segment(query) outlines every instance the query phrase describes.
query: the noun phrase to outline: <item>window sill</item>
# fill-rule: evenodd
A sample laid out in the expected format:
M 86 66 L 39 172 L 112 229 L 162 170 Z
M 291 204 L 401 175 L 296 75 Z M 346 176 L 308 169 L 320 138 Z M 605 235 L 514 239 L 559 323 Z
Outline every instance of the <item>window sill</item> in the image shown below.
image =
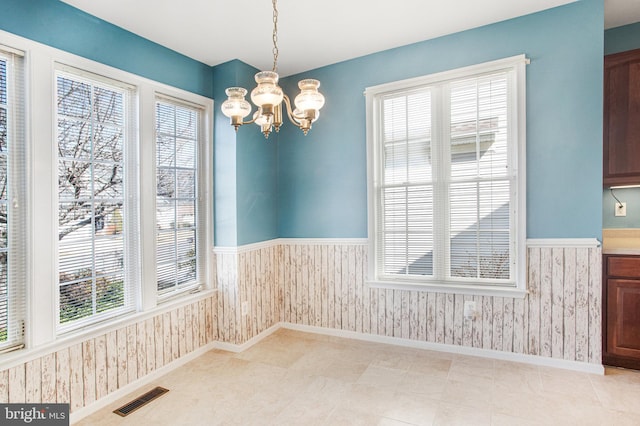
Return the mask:
M 511 287 L 469 284 L 446 284 L 437 282 L 429 283 L 418 283 L 404 282 L 388 281 L 368 280 L 367 284 L 369 288 L 425 292 L 455 294 L 460 294 L 478 296 L 484 296 L 507 297 L 523 299 L 528 293 L 526 289 Z

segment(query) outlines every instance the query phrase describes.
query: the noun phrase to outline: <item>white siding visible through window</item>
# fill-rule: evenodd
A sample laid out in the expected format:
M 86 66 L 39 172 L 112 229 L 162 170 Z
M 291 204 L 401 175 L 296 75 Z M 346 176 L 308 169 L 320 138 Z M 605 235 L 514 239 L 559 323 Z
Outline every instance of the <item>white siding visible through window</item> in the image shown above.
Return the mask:
M 383 97 L 382 102 L 384 176 L 379 195 L 381 199 L 379 215 L 384 218 L 381 224 L 383 250 L 379 255 L 384 274 L 413 275 L 433 275 L 433 255 L 434 246 L 433 223 L 433 189 L 431 137 L 431 94 L 429 89 L 416 92 Z
M 160 294 L 172 293 L 196 284 L 199 258 L 198 247 L 198 200 L 199 190 L 198 149 L 200 134 L 201 110 L 165 100 L 159 100 L 156 105 L 156 177 L 157 181 L 156 204 L 156 225 L 157 287 Z
M 510 200 L 515 177 L 509 170 L 508 149 L 507 73 L 501 73 L 453 83 L 450 90 L 450 180 L 448 191 L 450 210 L 449 216 L 450 276 L 479 279 L 510 280 L 513 269 L 513 253 L 510 242 L 511 216 Z
M 523 67 L 520 76 L 518 63 L 525 63 L 522 57 L 509 65 L 487 66 L 481 70 L 451 72 L 367 89 L 369 137 L 371 251 L 375 262 L 370 272 L 372 281 L 399 283 L 516 287 L 519 269 L 518 260 L 525 244 L 518 227 L 524 228 L 523 211 L 518 211 L 524 196 L 524 189 L 519 187 L 518 170 L 523 167 L 524 131 L 518 127 L 523 111 L 519 111 L 518 88 L 525 86 L 517 79 L 524 79 Z

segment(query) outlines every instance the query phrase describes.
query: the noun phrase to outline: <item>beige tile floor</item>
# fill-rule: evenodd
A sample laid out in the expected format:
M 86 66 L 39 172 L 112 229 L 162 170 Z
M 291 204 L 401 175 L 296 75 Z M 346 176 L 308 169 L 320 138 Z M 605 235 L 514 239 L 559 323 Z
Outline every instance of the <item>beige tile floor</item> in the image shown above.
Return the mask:
M 221 351 L 211 351 L 123 399 L 81 421 L 81 425 L 406 425 L 640 425 L 640 372 L 608 368 L 604 376 L 529 365 L 344 339 L 281 329 L 243 353 L 237 354 Z M 168 388 L 170 392 L 125 418 L 112 414 L 113 410 L 156 385 Z

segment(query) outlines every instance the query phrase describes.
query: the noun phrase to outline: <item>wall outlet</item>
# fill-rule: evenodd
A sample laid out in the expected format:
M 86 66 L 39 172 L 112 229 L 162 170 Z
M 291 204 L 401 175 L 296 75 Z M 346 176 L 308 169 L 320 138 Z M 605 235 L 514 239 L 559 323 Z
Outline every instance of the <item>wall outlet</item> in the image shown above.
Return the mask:
M 465 319 L 468 320 L 474 320 L 476 316 L 476 301 L 465 301 L 464 304 L 463 314 Z
M 618 203 L 617 201 L 615 204 L 614 210 L 615 208 L 615 216 L 618 217 L 622 217 L 626 216 L 626 202 Z
M 242 302 L 241 308 L 241 312 L 243 316 L 249 315 L 248 314 L 248 302 L 246 301 L 244 302 Z

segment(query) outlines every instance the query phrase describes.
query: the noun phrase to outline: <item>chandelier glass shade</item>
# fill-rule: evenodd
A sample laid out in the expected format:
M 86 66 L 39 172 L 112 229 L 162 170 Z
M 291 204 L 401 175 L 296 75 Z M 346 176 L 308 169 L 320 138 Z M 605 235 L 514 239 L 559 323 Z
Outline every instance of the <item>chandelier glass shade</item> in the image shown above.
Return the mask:
M 325 103 L 325 98 L 318 90 L 320 84 L 319 80 L 309 79 L 301 80 L 298 84 L 300 92 L 294 99 L 294 110 L 289 98 L 278 84 L 279 78 L 277 71 L 278 48 L 277 43 L 277 25 L 278 19 L 277 0 L 272 0 L 274 25 L 273 32 L 273 53 L 274 59 L 272 71 L 262 71 L 255 74 L 256 87 L 251 91 L 250 98 L 257 108 L 250 121 L 243 121 L 245 117 L 251 115 L 252 106 L 245 98 L 247 90 L 240 87 L 231 87 L 226 89 L 227 99 L 223 102 L 221 109 L 224 115 L 230 118 L 231 125 L 237 130 L 241 125 L 254 123 L 260 127 L 266 139 L 274 129 L 278 132 L 283 122 L 283 103 L 289 120 L 306 134 L 319 116 L 319 111 Z

